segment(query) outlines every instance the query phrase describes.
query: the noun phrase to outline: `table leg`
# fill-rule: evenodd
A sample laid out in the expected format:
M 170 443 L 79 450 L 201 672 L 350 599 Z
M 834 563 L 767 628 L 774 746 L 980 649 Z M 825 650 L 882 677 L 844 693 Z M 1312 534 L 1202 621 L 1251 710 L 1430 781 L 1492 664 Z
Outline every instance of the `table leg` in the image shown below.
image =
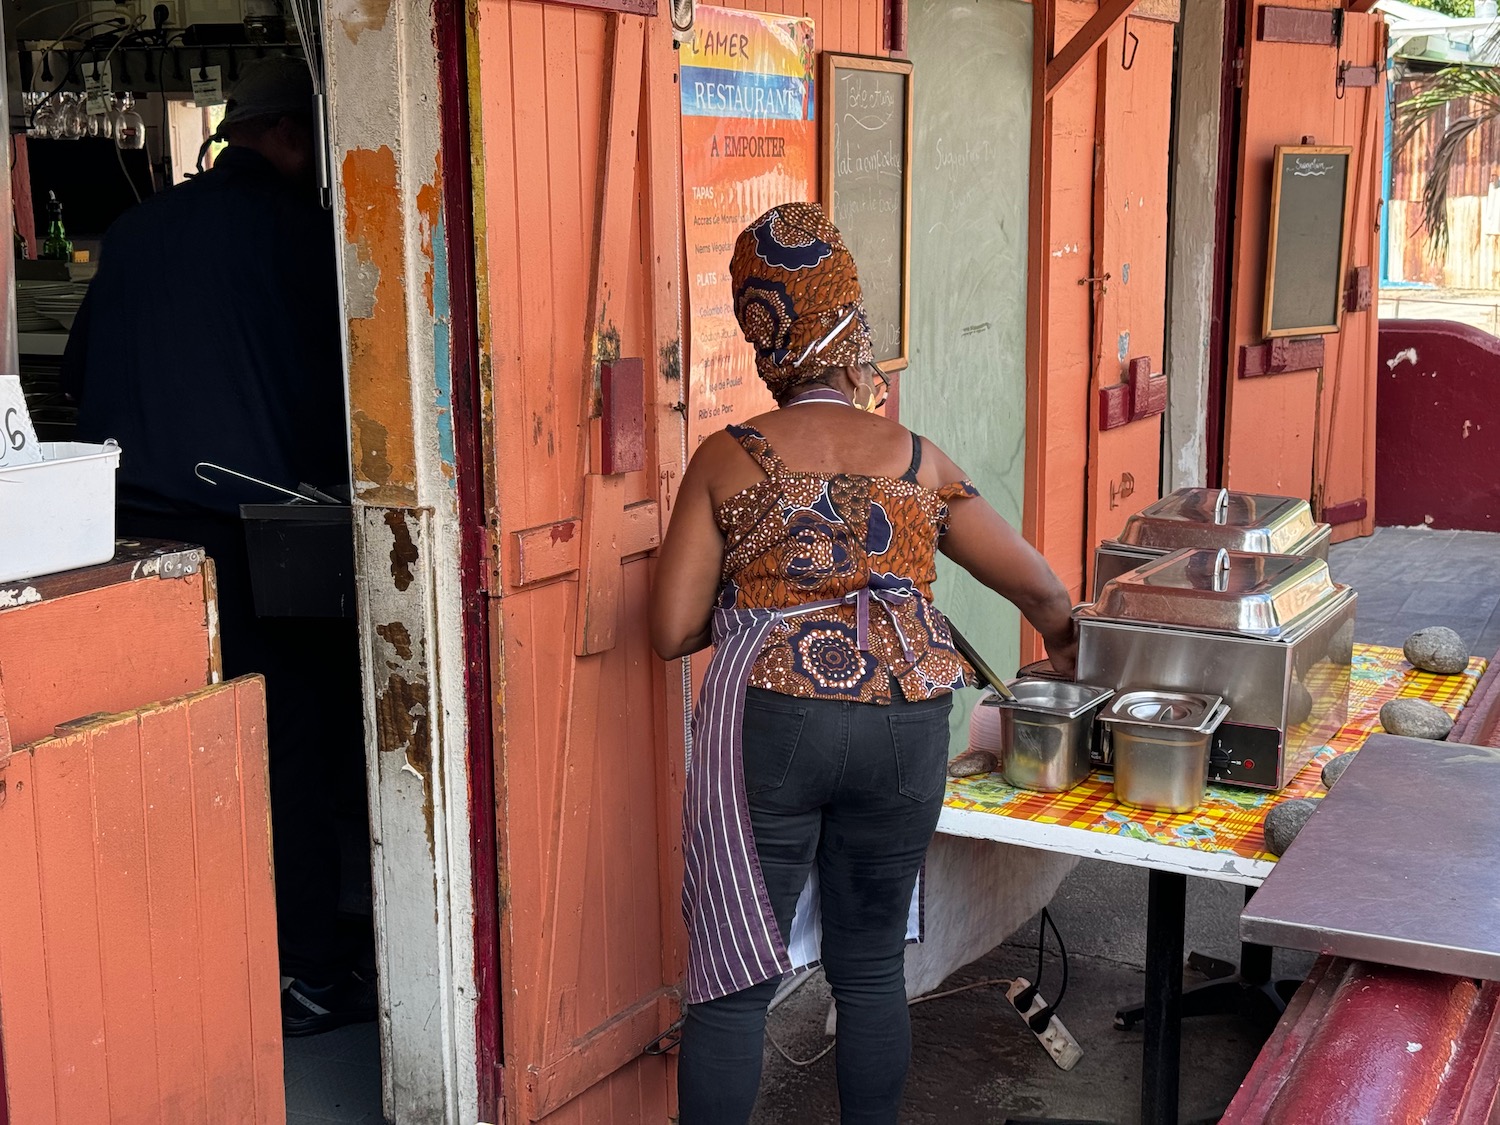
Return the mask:
M 1186 876 L 1152 869 L 1149 876 L 1145 986 L 1145 1009 L 1141 1100 L 1143 1125 L 1176 1125 L 1178 1118 L 1182 983 L 1184 944 Z

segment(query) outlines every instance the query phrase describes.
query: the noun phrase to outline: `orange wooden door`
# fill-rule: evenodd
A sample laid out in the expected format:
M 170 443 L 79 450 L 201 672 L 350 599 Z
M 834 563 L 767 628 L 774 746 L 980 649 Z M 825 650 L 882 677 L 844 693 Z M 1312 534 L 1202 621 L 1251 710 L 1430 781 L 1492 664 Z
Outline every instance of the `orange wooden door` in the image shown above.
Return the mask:
M 17 1125 L 155 1125 L 167 1121 L 278 1125 L 285 1120 L 263 681 L 253 676 L 149 707 L 71 725 L 0 760 L 0 849 L 5 899 L 0 914 L 0 1028 L 10 1120 Z
M 473 74 L 480 116 L 482 296 L 494 406 L 492 488 L 499 568 L 495 576 L 496 728 L 501 904 L 503 1097 L 507 1122 L 612 1123 L 667 1121 L 674 1101 L 672 1059 L 643 1051 L 673 1023 L 683 960 L 680 908 L 680 813 L 683 743 L 681 667 L 663 665 L 649 649 L 646 616 L 651 560 L 683 461 L 678 306 L 680 207 L 676 61 L 668 21 L 523 0 L 478 0 Z M 624 425 L 644 446 L 640 461 L 611 462 L 603 443 L 613 392 L 635 378 L 644 400 L 644 426 Z
M 1375 360 L 1378 326 L 1375 294 L 1384 120 L 1385 27 L 1381 16 L 1331 12 L 1319 0 L 1277 0 L 1274 5 L 1253 1 L 1244 15 L 1235 222 L 1231 240 L 1228 352 L 1225 365 L 1223 483 L 1230 488 L 1308 498 L 1341 537 L 1373 531 Z M 1274 147 L 1303 143 L 1353 148 L 1350 229 L 1343 270 L 1347 297 L 1340 332 L 1283 344 L 1278 358 L 1262 335 Z
M 1162 410 L 1166 404 L 1163 371 L 1166 302 L 1168 183 L 1174 32 L 1173 24 L 1133 18 L 1110 35 L 1098 53 L 1098 104 L 1093 271 L 1086 283 L 1094 290 L 1093 367 L 1086 532 L 1090 584 L 1093 546 L 1119 533 L 1126 518 L 1159 496 Z

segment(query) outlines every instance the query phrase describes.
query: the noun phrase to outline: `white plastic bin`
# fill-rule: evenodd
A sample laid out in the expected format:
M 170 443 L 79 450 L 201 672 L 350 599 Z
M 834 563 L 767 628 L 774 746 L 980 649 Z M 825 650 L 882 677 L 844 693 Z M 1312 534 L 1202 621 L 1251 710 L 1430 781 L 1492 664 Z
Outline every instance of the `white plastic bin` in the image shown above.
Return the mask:
M 0 469 L 0 582 L 14 581 L 107 562 L 115 553 L 115 477 L 121 449 L 112 442 L 102 445 L 74 442 L 42 442 L 43 461 Z

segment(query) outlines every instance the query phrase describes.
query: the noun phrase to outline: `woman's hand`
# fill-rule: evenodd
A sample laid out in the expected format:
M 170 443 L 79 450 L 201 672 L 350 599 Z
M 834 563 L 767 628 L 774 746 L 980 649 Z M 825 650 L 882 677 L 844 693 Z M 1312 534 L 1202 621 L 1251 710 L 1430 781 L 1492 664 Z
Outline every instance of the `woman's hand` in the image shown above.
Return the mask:
M 650 598 L 650 627 L 652 647 L 665 660 L 675 659 L 706 648 L 712 641 L 712 615 L 719 588 L 725 542 L 714 517 L 709 480 L 719 455 L 720 435 L 713 435 L 702 444 L 690 463 L 676 497 L 670 521 L 657 561 Z
M 1078 634 L 1076 624 L 1070 617 L 1068 634 L 1055 637 L 1044 637 L 1044 643 L 1048 659 L 1055 671 L 1071 680 L 1076 677 L 1078 645 Z

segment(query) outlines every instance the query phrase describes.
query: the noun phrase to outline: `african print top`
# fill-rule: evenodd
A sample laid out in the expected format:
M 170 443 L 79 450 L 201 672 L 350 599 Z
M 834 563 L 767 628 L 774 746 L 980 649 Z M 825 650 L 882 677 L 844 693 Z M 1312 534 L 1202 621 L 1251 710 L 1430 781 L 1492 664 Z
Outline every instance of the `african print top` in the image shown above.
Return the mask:
M 838 602 L 802 613 L 784 612 L 767 636 L 750 674 L 749 684 L 794 696 L 889 704 L 893 676 L 907 700 L 925 700 L 969 683 L 970 669 L 954 647 L 946 621 L 930 602 L 938 540 L 946 532 L 950 500 L 979 495 L 968 480 L 933 489 L 916 483 L 922 446 L 914 434 L 912 466 L 900 478 L 788 471 L 758 429 L 731 425 L 728 430 L 768 476 L 718 505 L 715 518 L 726 539 L 719 609 L 787 609 L 809 603 Z

